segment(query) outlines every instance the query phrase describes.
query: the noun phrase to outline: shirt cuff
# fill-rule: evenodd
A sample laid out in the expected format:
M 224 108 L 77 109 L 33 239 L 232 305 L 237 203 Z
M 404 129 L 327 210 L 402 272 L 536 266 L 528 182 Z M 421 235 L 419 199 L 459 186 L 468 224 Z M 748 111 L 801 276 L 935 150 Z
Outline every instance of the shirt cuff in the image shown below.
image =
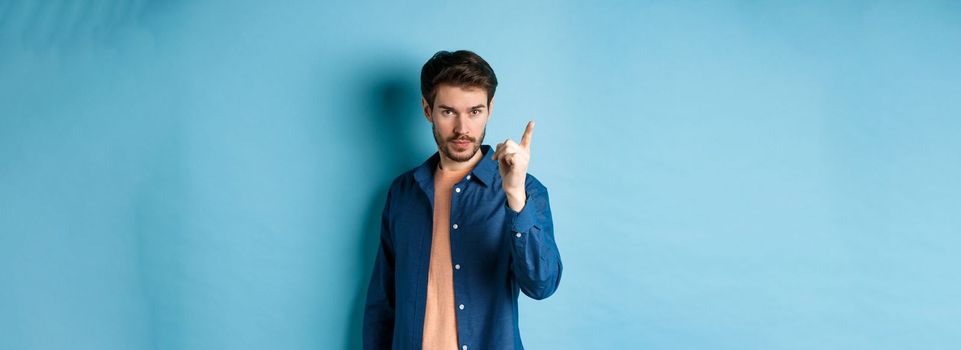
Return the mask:
M 535 224 L 536 217 L 530 195 L 527 194 L 526 203 L 519 213 L 508 206 L 506 199 L 504 205 L 506 212 L 507 220 L 512 232 L 516 232 L 527 233 Z

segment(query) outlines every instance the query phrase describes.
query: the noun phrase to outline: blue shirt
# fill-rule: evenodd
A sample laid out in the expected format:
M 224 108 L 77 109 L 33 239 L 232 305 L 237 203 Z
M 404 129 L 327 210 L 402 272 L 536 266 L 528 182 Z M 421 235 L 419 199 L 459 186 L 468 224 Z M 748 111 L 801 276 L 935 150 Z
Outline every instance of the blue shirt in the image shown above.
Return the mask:
M 522 211 L 516 212 L 508 206 L 497 163 L 493 160 L 490 145 L 481 145 L 483 156 L 471 171 L 453 186 L 461 191 L 452 191 L 450 217 L 450 239 L 452 263 L 459 266 L 453 273 L 453 285 L 456 310 L 459 350 L 523 349 L 518 328 L 518 292 L 539 300 L 552 295 L 557 288 L 561 277 L 562 265 L 553 234 L 553 226 L 547 190 L 534 176 L 527 173 L 525 183 L 527 199 Z M 391 184 L 383 212 L 379 247 L 367 294 L 363 327 L 364 349 L 421 349 L 432 236 L 434 187 L 433 174 L 440 156 L 436 153 L 418 167 L 399 175 Z

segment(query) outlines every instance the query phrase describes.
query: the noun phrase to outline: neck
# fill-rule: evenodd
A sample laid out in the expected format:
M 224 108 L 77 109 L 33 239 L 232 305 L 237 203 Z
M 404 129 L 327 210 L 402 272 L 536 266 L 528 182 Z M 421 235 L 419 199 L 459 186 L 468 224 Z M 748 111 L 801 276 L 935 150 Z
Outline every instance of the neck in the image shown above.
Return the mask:
M 440 165 L 442 169 L 449 171 L 458 171 L 472 168 L 480 161 L 483 156 L 483 152 L 480 148 L 474 155 L 474 156 L 468 160 L 464 162 L 457 162 L 448 158 L 444 152 L 439 151 L 440 159 Z

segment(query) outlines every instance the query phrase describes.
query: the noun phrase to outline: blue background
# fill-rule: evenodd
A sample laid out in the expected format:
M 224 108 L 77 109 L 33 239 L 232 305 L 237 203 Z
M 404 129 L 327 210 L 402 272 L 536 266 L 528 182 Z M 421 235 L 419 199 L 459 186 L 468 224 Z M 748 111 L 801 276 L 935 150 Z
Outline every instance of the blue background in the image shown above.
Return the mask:
M 489 61 L 501 80 L 486 143 L 520 137 L 527 119 L 537 120 L 531 171 L 550 188 L 558 243 L 566 267 L 558 293 L 543 301 L 521 299 L 521 334 L 529 349 L 948 349 L 961 342 L 961 38 L 961 5 L 957 2 L 572 2 L 400 2 L 126 1 L 0 1 L 0 349 L 358 349 L 362 304 L 376 247 L 377 223 L 389 180 L 434 152 L 430 129 L 419 110 L 419 68 L 430 55 L 440 49 L 473 49 Z

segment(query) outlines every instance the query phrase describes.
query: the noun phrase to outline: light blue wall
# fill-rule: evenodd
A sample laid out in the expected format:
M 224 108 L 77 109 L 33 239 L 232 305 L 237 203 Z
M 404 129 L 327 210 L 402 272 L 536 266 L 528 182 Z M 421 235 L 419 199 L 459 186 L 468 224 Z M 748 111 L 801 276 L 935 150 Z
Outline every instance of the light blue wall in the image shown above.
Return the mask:
M 559 291 L 546 301 L 521 300 L 521 330 L 528 349 L 948 349 L 961 342 L 961 9 L 959 2 L 604 2 L 399 2 L 129 1 L 0 1 L 0 349 L 357 349 L 363 299 L 375 249 L 377 220 L 390 179 L 432 154 L 431 130 L 419 113 L 419 66 L 436 50 L 469 48 L 486 57 L 501 81 L 487 142 L 519 137 L 528 118 L 538 120 L 531 171 L 550 188 L 557 240 L 566 267 Z

